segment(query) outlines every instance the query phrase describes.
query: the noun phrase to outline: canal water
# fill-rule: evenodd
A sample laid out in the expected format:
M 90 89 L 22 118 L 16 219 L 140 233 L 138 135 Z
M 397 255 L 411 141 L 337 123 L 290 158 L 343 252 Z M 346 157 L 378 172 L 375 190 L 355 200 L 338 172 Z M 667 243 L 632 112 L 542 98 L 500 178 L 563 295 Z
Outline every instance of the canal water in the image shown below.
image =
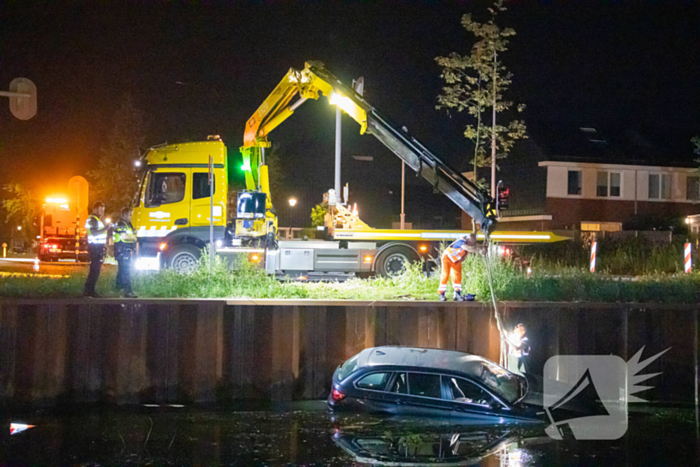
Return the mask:
M 92 408 L 60 411 L 4 412 L 0 414 L 0 465 L 113 465 L 117 464 L 275 466 L 421 465 L 546 466 L 699 466 L 696 414 L 694 409 L 645 408 L 630 414 L 628 431 L 622 438 L 612 441 L 557 441 L 546 436 L 544 424 L 510 425 L 473 425 L 453 419 L 423 419 L 407 417 L 386 417 L 362 414 L 332 414 L 327 411 L 324 402 L 317 401 L 278 406 L 241 405 L 237 407 L 197 409 L 179 406 L 143 406 L 136 408 Z M 36 427 L 10 436 L 10 423 L 32 424 Z

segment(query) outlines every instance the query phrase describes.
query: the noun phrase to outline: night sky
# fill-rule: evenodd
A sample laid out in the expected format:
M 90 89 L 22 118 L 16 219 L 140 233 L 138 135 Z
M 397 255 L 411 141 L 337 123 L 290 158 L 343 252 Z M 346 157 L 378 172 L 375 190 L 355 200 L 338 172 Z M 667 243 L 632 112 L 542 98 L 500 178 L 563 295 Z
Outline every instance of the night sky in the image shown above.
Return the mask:
M 24 122 L 13 119 L 4 97 L 0 111 L 0 183 L 20 181 L 46 196 L 62 186 L 70 176 L 87 172 L 95 163 L 123 94 L 129 92 L 146 119 L 146 145 L 204 139 L 209 134 L 220 134 L 232 153 L 242 144 L 243 125 L 290 67 L 302 68 L 306 60 L 320 60 L 345 83 L 364 75 L 367 100 L 456 167 L 465 169 L 470 149 L 462 135 L 465 119 L 434 109 L 441 84 L 434 57 L 454 51 L 467 54 L 473 40 L 460 25 L 461 14 L 469 12 L 482 17 L 488 2 L 192 2 L 40 2 L 4 0 L 0 7 L 0 87 L 6 90 L 14 76 L 28 77 L 37 84 L 40 110 L 34 119 Z M 700 132 L 700 2 L 552 2 L 512 1 L 501 23 L 518 31 L 503 61 L 515 75 L 510 97 L 527 105 L 524 120 L 535 127 L 564 122 L 580 126 L 628 125 L 666 138 L 684 160 L 693 158 L 689 137 Z M 294 195 L 311 207 L 333 183 L 334 111 L 324 99 L 307 103 L 271 135 L 270 140 L 281 145 L 286 178 L 283 196 Z M 350 182 L 355 201 L 368 208 L 366 220 L 380 228 L 386 219 L 377 211 L 382 199 L 397 215 L 401 161 L 370 136 L 360 137 L 356 123 L 345 116 L 343 182 Z M 449 206 L 441 196 L 431 196 L 431 188 L 410 174 L 409 198 Z M 372 155 L 375 162 L 354 162 L 351 155 Z M 432 216 L 415 205 L 416 216 Z

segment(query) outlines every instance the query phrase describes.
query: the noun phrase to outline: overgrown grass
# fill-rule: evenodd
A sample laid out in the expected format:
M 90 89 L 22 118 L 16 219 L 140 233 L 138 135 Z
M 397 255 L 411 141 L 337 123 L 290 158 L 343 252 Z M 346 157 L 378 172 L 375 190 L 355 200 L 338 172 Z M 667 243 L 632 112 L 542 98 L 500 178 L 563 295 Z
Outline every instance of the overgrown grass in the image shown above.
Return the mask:
M 278 281 L 254 265 L 242 261 L 233 271 L 217 256 L 210 273 L 207 254 L 192 274 L 180 274 L 168 269 L 155 273 L 133 274 L 134 291 L 142 298 L 233 298 L 272 299 L 379 300 L 436 300 L 439 280 L 439 270 L 429 278 L 424 275 L 420 264 L 414 264 L 402 274 L 392 278 L 352 279 L 342 282 L 327 282 L 311 283 L 295 281 Z M 492 264 L 494 290 L 498 300 L 523 301 L 656 302 L 675 303 L 697 303 L 700 290 L 700 275 L 660 273 L 625 279 L 605 273 L 591 274 L 580 268 L 569 267 L 559 264 L 548 269 L 536 266 L 530 278 L 513 262 L 494 258 Z M 67 278 L 0 277 L 0 297 L 57 297 L 68 298 L 81 296 L 85 279 L 85 272 L 74 274 Z M 487 302 L 491 299 L 484 257 L 470 254 L 464 263 L 463 290 L 476 294 L 478 300 Z M 106 269 L 101 276 L 97 290 L 102 296 L 115 297 L 119 294 L 114 287 L 115 269 Z
M 660 273 L 667 273 L 671 274 L 683 271 L 683 247 L 684 239 L 680 237 L 676 238 L 671 242 L 660 243 L 651 241 L 643 237 L 630 237 L 623 239 L 603 239 L 598 242 L 596 267 L 597 271 L 611 274 L 632 276 L 641 275 L 652 275 Z M 529 259 L 533 268 L 542 269 L 548 271 L 571 268 L 588 269 L 590 261 L 590 244 L 578 238 L 573 240 L 551 244 L 531 245 L 521 248 L 520 252 L 524 259 Z

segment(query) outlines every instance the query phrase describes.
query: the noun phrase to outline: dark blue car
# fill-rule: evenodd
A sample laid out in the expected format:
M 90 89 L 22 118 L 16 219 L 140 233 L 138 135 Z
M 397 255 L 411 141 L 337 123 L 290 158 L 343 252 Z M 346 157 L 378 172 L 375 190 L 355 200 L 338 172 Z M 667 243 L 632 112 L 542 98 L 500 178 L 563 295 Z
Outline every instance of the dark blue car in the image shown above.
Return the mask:
M 540 420 L 535 411 L 536 407 L 523 403 L 528 391 L 527 380 L 482 357 L 455 351 L 406 347 L 387 346 L 366 349 L 339 366 L 333 375 L 332 386 L 328 399 L 329 407 L 333 410 L 345 409 L 358 411 L 379 412 L 402 415 L 464 417 L 476 420 L 499 422 L 510 420 Z

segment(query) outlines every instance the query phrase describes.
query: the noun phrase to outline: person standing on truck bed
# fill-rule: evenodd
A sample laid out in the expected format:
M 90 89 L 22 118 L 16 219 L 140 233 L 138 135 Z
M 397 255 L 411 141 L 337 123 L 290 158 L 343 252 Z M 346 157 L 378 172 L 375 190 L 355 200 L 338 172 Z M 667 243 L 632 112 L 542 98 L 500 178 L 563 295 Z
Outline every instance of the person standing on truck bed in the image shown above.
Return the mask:
M 116 278 L 116 288 L 123 291 L 125 297 L 130 298 L 138 297 L 133 293 L 130 276 L 132 253 L 134 252 L 137 239 L 134 229 L 131 223 L 132 212 L 130 208 L 122 208 L 120 217 L 113 230 L 114 250 L 114 254 L 118 264 L 118 270 Z
M 99 277 L 102 263 L 104 258 L 109 227 L 102 222 L 102 216 L 104 216 L 105 206 L 101 201 L 96 201 L 93 205 L 92 213 L 88 217 L 85 226 L 88 237 L 88 252 L 90 260 L 90 267 L 88 276 L 85 284 L 84 295 L 88 297 L 98 298 L 95 287 Z
M 446 301 L 447 280 L 452 276 L 454 294 L 453 299 L 456 301 L 473 301 L 475 297 L 473 294 L 467 293 L 465 298 L 461 294 L 462 272 L 462 263 L 470 251 L 475 251 L 475 247 L 477 243 L 476 234 L 466 234 L 448 246 L 441 258 L 442 271 L 440 283 L 438 291 L 440 301 Z

